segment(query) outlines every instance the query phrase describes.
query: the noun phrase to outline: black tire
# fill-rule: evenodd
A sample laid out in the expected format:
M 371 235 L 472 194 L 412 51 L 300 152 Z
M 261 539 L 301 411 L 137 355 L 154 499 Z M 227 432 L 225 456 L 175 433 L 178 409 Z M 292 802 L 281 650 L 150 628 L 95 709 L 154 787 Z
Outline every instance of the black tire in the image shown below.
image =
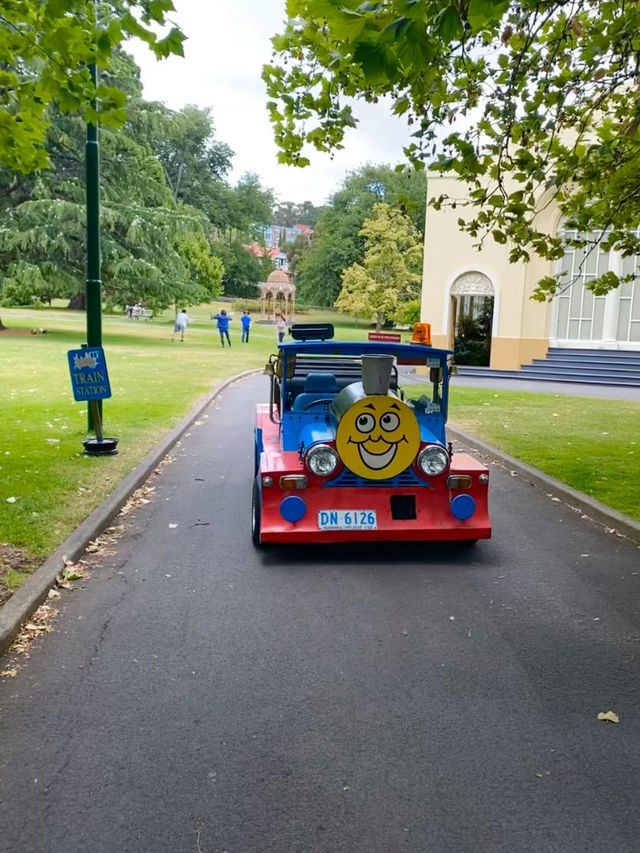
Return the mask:
M 257 439 L 256 431 L 254 431 L 254 477 L 258 475 L 260 461 L 259 457 Z
M 260 538 L 261 514 L 260 493 L 256 477 L 256 479 L 254 479 L 252 497 L 251 516 L 251 534 L 253 545 L 256 547 L 260 547 L 261 543 Z

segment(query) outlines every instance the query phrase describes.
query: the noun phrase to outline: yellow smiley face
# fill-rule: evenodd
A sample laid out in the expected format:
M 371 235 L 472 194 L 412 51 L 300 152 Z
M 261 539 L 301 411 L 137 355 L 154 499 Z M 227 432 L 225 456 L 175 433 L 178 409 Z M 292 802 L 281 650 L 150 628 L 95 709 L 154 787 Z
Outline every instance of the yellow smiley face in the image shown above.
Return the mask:
M 386 479 L 396 476 L 410 466 L 418 451 L 420 439 L 419 425 L 411 409 L 399 400 L 388 396 L 372 395 L 357 401 L 343 415 L 337 427 L 336 444 L 340 457 L 348 469 L 359 476 L 368 479 Z

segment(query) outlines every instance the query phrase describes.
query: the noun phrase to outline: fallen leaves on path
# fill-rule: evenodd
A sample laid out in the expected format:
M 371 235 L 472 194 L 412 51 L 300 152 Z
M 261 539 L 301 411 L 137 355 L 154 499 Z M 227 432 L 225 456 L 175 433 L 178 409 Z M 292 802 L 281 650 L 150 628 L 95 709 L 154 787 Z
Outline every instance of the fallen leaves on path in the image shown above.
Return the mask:
M 155 491 L 155 487 L 153 486 L 144 485 L 135 491 L 120 510 L 119 515 L 122 516 L 126 516 L 143 505 L 150 503 Z
M 56 583 L 57 587 L 68 590 L 74 589 L 72 581 L 86 578 L 87 576 L 83 561 L 74 562 L 65 558 L 63 568 L 56 578 Z
M 30 621 L 23 625 L 9 650 L 9 654 L 14 653 L 28 657 L 31 646 L 34 640 L 38 637 L 51 632 L 53 629 L 53 622 L 59 611 L 50 604 L 44 603 L 33 614 Z
M 619 716 L 613 711 L 610 710 L 606 712 L 602 712 L 597 715 L 597 720 L 602 721 L 614 723 L 619 723 L 620 721 Z

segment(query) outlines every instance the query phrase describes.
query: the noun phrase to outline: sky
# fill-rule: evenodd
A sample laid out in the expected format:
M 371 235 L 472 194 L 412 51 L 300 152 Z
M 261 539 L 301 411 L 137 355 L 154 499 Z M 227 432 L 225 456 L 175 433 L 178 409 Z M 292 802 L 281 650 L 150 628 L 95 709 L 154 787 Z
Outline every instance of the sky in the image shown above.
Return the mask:
M 402 148 L 410 142 L 409 130 L 402 119 L 394 117 L 386 103 L 356 105 L 355 111 L 360 120 L 359 128 L 347 131 L 344 150 L 335 153 L 333 161 L 326 153 L 310 151 L 311 165 L 303 168 L 277 164 L 277 152 L 265 105 L 267 98 L 261 75 L 262 65 L 271 60 L 271 37 L 284 29 L 285 0 L 174 0 L 176 11 L 172 17 L 187 35 L 184 58 L 174 57 L 158 62 L 142 44 L 131 43 L 129 48 L 141 68 L 145 99 L 162 101 L 171 108 L 178 109 L 187 104 L 211 108 L 218 140 L 228 144 L 235 153 L 230 181 L 234 184 L 244 172 L 257 172 L 263 186 L 273 189 L 279 201 L 299 203 L 308 200 L 317 205 L 323 204 L 331 193 L 337 190 L 348 172 L 368 163 L 395 165 L 403 161 Z

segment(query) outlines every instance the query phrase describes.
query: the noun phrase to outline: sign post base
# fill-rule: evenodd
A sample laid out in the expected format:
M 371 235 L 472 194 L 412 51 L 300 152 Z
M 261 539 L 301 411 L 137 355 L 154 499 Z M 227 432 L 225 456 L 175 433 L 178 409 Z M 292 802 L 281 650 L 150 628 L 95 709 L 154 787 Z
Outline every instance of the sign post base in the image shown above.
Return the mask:
M 118 439 L 114 438 L 102 438 L 90 438 L 86 439 L 82 442 L 84 447 L 84 454 L 89 456 L 116 455 L 118 452 L 117 447 Z

